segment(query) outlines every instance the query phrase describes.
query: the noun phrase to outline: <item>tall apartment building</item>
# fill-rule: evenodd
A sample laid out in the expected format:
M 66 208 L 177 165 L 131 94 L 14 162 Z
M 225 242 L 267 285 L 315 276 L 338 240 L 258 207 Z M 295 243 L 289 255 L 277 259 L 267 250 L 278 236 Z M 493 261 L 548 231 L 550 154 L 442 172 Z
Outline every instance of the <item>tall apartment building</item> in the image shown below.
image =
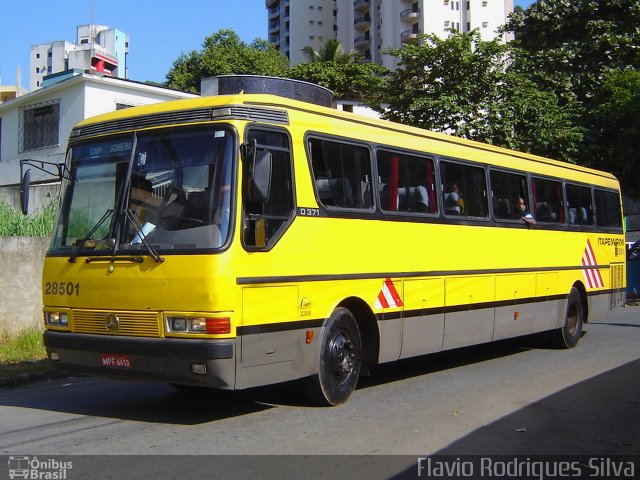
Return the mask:
M 42 87 L 46 76 L 73 69 L 102 74 L 119 78 L 127 78 L 127 70 L 126 61 L 129 48 L 129 36 L 120 31 L 103 25 L 78 25 L 76 43 L 65 41 L 59 41 L 31 46 L 30 63 L 30 90 Z
M 453 31 L 466 32 L 477 29 L 483 40 L 493 40 L 499 27 L 506 23 L 508 15 L 513 12 L 513 0 L 292 0 L 266 0 L 269 23 L 269 41 L 288 56 L 292 65 L 307 61 L 301 50 L 307 45 L 316 49 L 330 39 L 338 39 L 346 51 L 357 50 L 366 60 L 380 64 L 392 69 L 396 67 L 395 59 L 380 53 L 387 48 L 400 48 L 403 44 L 417 41 L 418 34 L 425 33 L 434 34 L 444 38 Z

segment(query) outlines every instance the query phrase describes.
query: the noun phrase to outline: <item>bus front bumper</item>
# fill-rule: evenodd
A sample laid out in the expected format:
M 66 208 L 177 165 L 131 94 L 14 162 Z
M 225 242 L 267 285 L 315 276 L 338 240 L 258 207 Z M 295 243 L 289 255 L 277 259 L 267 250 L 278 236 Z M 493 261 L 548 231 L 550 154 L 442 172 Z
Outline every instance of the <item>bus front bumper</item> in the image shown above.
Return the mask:
M 44 342 L 48 356 L 54 366 L 63 371 L 96 375 L 115 378 L 145 380 L 159 380 L 182 385 L 202 386 L 225 389 L 233 389 L 235 385 L 235 339 L 173 339 L 96 335 L 49 331 L 44 332 Z

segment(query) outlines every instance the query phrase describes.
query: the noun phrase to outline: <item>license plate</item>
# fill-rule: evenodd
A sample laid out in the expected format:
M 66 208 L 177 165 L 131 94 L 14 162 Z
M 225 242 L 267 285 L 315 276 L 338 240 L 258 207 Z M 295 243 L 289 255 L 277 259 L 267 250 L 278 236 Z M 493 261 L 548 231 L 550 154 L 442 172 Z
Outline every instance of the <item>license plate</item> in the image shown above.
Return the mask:
M 131 368 L 131 363 L 129 355 L 123 354 L 114 354 L 100 353 L 101 366 L 105 367 L 114 368 Z

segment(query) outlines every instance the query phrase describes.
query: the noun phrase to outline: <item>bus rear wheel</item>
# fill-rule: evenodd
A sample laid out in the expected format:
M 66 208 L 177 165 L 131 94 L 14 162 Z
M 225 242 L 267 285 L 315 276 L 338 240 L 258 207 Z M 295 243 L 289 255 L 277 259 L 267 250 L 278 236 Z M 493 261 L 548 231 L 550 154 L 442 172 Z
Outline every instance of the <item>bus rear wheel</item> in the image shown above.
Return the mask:
M 338 307 L 332 314 L 327 323 L 322 340 L 318 369 L 318 373 L 307 379 L 306 391 L 309 397 L 314 403 L 325 406 L 334 406 L 345 402 L 350 396 L 356 387 L 361 369 L 362 349 L 362 343 L 359 329 L 354 316 L 348 309 Z
M 568 296 L 565 322 L 562 328 L 552 332 L 552 341 L 554 345 L 559 348 L 574 348 L 577 344 L 582 334 L 582 330 L 584 321 L 584 308 L 581 295 L 577 289 L 573 287 Z

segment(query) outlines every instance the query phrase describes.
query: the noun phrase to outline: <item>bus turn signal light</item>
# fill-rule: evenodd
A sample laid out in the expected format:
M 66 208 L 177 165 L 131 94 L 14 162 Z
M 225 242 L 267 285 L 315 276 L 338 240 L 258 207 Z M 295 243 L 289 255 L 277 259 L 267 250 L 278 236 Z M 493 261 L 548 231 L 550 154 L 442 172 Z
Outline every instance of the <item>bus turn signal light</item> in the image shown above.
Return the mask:
M 206 334 L 227 334 L 231 332 L 230 319 L 231 318 L 225 317 L 221 318 L 206 318 Z

